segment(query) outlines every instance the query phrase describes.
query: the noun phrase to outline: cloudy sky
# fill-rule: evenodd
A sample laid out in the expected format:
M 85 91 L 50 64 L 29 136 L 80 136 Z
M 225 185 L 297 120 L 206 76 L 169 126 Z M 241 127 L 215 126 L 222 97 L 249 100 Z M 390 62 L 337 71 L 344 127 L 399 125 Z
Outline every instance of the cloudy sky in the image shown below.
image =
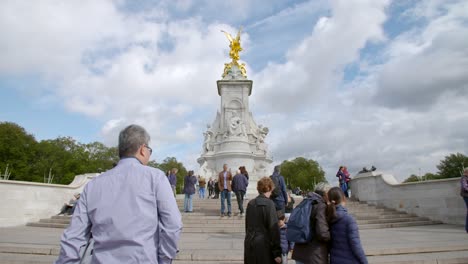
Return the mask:
M 52 0 L 31 1 L 5 0 L 0 2 L 0 121 L 12 121 L 22 126 L 39 140 L 70 136 L 84 143 L 97 141 L 116 146 L 117 133 L 128 124 L 137 123 L 147 128 L 151 135 L 155 158 L 158 162 L 168 156 L 175 156 L 191 169 L 198 169 L 196 158 L 200 155 L 205 125 L 213 121 L 219 104 L 216 83 L 221 77 L 224 62 L 228 62 L 228 41 L 219 30 L 225 30 L 234 34 L 239 26 L 243 26 L 241 60 L 247 64 L 248 78 L 254 81 L 251 106 L 256 122 L 271 128 L 267 140 L 275 162 L 300 156 L 318 160 L 331 182 L 339 164 L 346 164 L 354 175 L 361 167 L 373 165 L 401 180 L 412 174 L 437 171 L 436 166 L 445 155 L 456 152 L 468 154 L 468 2 L 440 0 L 409 1 L 369 0 L 314 0 L 308 1 L 258 0 L 215 1 L 83 0 L 70 1 Z

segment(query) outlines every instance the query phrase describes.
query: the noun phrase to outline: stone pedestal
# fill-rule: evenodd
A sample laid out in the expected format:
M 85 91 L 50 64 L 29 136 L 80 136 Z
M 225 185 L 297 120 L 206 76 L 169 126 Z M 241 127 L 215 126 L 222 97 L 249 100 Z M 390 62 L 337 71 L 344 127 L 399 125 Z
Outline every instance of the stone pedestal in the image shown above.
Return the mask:
M 231 170 L 231 174 L 235 175 L 237 170 L 241 166 L 245 166 L 249 174 L 249 181 L 248 194 L 252 196 L 257 194 L 256 187 L 259 178 L 271 174 L 271 169 L 269 165 L 272 161 L 268 154 L 267 145 L 264 140 L 269 131 L 268 128 L 256 124 L 249 109 L 249 97 L 252 91 L 252 81 L 247 79 L 238 73 L 238 69 L 234 66 L 226 77 L 222 80 L 217 81 L 218 94 L 221 96 L 221 102 L 220 107 L 212 124 L 207 126 L 207 130 L 204 133 L 205 137 L 202 154 L 197 160 L 201 167 L 199 171 L 199 174 L 208 178 L 212 177 L 216 179 L 218 174 L 226 163 Z

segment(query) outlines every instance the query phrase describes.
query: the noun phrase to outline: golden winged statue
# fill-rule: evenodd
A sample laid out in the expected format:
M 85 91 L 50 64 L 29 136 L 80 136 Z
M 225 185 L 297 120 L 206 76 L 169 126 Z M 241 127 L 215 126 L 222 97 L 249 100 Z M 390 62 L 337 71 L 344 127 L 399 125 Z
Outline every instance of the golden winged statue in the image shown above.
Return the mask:
M 231 59 L 234 61 L 238 61 L 240 57 L 239 56 L 239 52 L 243 50 L 240 43 L 240 36 L 242 28 L 240 28 L 236 37 L 237 38 L 234 38 L 227 32 L 223 30 L 221 30 L 226 36 L 230 42 L 230 44 L 229 46 L 231 49 L 229 54 Z
M 239 69 L 244 77 L 248 77 L 246 75 L 245 63 L 239 64 L 238 61 L 240 59 L 239 52 L 243 50 L 241 46 L 240 39 L 241 34 L 242 30 L 242 26 L 238 32 L 236 37 L 234 39 L 231 34 L 223 30 L 221 30 L 225 35 L 230 42 L 230 46 L 229 44 L 230 50 L 229 55 L 232 60 L 230 63 L 226 63 L 223 75 L 224 78 L 235 64 Z

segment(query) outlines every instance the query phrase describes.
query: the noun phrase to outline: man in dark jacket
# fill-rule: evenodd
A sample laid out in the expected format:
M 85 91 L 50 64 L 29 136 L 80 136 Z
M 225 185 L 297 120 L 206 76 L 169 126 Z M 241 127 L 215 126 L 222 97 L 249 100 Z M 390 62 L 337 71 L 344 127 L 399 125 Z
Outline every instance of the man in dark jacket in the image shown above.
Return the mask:
M 246 176 L 240 173 L 240 170 L 238 170 L 236 175 L 233 178 L 232 184 L 231 186 L 234 193 L 235 193 L 239 209 L 239 216 L 243 216 L 244 212 L 243 203 L 244 197 L 247 189 L 248 183 Z
M 313 234 L 312 241 L 303 244 L 295 243 L 292 259 L 296 260 L 297 264 L 301 263 L 314 264 L 328 264 L 328 241 L 330 241 L 330 231 L 326 216 L 327 202 L 327 193 L 330 188 L 330 185 L 323 183 L 318 183 L 315 188 L 315 192 L 308 193 L 308 197 L 313 197 L 317 203 L 313 205 L 310 220 L 310 230 L 314 230 Z
M 279 186 L 275 186 L 275 188 L 279 188 L 280 190 L 280 194 L 276 197 L 272 198 L 272 199 L 275 204 L 276 210 L 279 211 L 284 214 L 285 212 L 285 207 L 287 200 L 288 195 L 287 197 L 286 185 L 284 179 L 284 177 L 280 175 L 280 165 L 278 165 L 274 167 L 274 172 L 270 177 L 275 183 L 274 177 L 277 177 L 277 182 L 279 182 Z

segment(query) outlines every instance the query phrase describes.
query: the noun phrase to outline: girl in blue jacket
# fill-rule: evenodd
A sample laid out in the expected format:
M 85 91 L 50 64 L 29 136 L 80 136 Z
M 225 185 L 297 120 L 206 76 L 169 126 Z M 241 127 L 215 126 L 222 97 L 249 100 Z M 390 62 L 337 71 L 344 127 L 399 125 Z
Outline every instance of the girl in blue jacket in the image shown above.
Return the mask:
M 345 197 L 343 191 L 338 187 L 332 187 L 328 193 L 328 197 L 331 204 L 328 206 L 328 215 L 330 226 L 331 241 L 330 256 L 330 264 L 367 264 L 368 262 L 360 241 L 359 233 L 357 224 L 355 220 L 347 211 L 345 207 Z

